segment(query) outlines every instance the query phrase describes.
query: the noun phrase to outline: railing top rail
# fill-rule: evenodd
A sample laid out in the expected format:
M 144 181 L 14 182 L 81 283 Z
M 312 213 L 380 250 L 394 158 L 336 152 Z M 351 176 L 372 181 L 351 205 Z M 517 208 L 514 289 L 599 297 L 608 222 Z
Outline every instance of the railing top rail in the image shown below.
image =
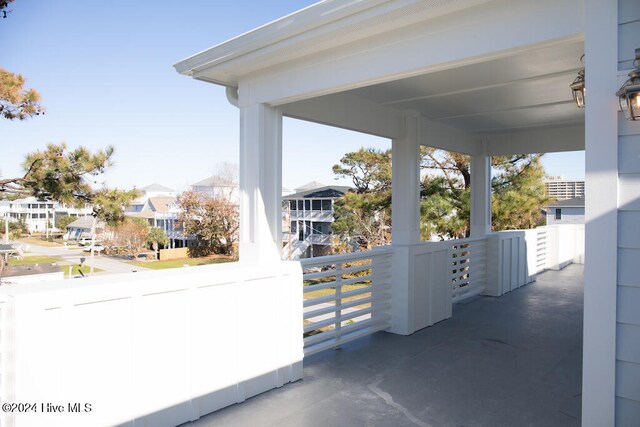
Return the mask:
M 483 237 L 472 237 L 457 239 L 451 239 L 446 242 L 450 242 L 454 244 L 461 244 L 477 242 L 484 241 L 486 240 L 486 236 L 481 236 Z
M 324 256 L 320 257 L 308 258 L 300 261 L 303 268 L 310 267 L 319 266 L 337 263 L 352 261 L 352 260 L 367 259 L 379 256 L 389 255 L 393 253 L 393 249 L 387 246 L 385 247 L 377 247 L 369 251 L 351 252 L 353 253 Z
M 485 236 L 483 237 L 472 237 L 446 240 L 434 242 L 430 241 L 420 242 L 420 246 L 435 246 L 433 247 L 442 246 L 454 246 L 458 245 L 471 243 L 485 241 L 487 237 Z

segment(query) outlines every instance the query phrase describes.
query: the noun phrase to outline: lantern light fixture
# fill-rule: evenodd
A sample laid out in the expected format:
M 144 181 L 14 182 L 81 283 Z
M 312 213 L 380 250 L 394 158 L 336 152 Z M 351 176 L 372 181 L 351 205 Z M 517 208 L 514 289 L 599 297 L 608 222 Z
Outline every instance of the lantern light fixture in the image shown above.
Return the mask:
M 635 50 L 635 59 L 633 63 L 635 69 L 628 73 L 629 78 L 620 88 L 616 93 L 619 98 L 620 108 L 625 114 L 627 120 L 636 121 L 640 120 L 640 48 Z
M 580 108 L 585 108 L 586 104 L 586 99 L 585 76 L 585 70 L 584 65 L 580 71 L 579 69 L 578 75 L 570 86 L 572 91 L 573 98 L 576 104 Z M 580 57 L 580 61 L 584 64 L 584 54 Z

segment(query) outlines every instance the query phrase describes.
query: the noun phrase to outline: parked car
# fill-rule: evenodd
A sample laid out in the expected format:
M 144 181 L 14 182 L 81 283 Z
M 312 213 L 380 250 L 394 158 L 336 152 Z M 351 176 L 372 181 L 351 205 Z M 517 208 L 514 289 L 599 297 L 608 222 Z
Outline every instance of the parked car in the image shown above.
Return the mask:
M 92 248 L 93 248 L 94 252 L 99 253 L 105 250 L 104 246 L 100 245 L 90 246 L 92 245 L 90 245 L 83 248 L 84 253 L 85 252 L 91 252 Z

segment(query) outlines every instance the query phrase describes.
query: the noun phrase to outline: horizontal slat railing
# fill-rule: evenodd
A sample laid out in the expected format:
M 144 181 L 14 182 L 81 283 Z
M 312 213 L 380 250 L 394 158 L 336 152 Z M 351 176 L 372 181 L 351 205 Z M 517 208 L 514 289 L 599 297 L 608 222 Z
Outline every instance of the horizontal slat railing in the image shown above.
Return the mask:
M 472 238 L 460 239 L 451 241 L 452 247 L 452 275 L 451 277 L 453 289 L 452 296 L 452 302 L 457 303 L 473 296 L 481 294 L 485 290 L 486 276 L 486 237 L 480 238 Z
M 543 227 L 537 227 L 536 230 L 536 273 L 542 272 L 548 268 L 549 248 L 549 233 L 547 228 Z
M 306 259 L 301 261 L 303 270 L 304 316 L 304 353 L 308 355 L 339 346 L 347 342 L 389 327 L 390 317 L 391 258 L 392 248 L 377 248 L 370 251 Z

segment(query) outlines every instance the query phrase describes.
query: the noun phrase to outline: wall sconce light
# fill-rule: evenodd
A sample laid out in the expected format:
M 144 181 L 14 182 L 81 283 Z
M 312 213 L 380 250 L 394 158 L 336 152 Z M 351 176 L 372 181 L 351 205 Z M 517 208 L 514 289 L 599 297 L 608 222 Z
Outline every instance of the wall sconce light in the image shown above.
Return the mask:
M 573 98 L 576 104 L 580 108 L 585 108 L 586 104 L 585 95 L 586 97 L 585 78 L 585 68 L 583 67 L 578 73 L 578 75 L 570 86 L 572 90 Z M 584 55 L 581 55 L 580 61 L 584 64 Z
M 635 50 L 635 59 L 633 64 L 636 68 L 628 74 L 629 78 L 616 93 L 619 98 L 620 107 L 625 114 L 627 120 L 635 121 L 640 120 L 640 48 Z

